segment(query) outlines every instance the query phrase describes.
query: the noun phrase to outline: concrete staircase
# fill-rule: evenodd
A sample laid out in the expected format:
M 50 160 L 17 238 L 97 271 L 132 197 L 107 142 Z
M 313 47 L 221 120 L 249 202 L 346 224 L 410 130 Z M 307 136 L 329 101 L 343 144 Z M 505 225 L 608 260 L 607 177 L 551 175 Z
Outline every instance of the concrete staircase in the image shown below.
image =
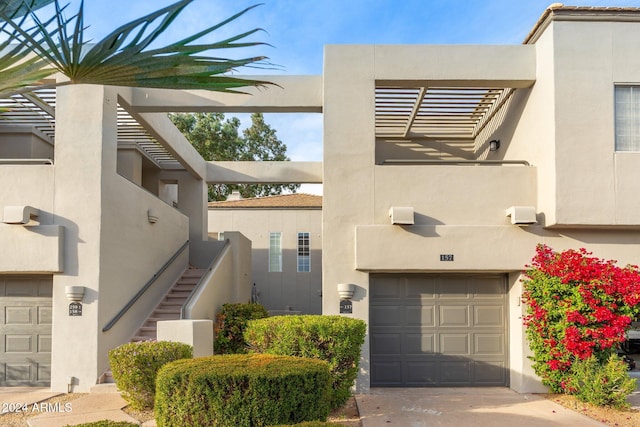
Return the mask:
M 129 342 L 136 342 L 153 340 L 157 340 L 157 322 L 167 320 L 179 320 L 181 316 L 181 308 L 194 289 L 199 280 L 200 280 L 207 270 L 189 267 L 168 291 L 164 298 L 139 329 Z M 107 370 L 100 377 L 98 383 L 103 384 L 114 383 L 114 381 L 111 370 Z
M 202 269 L 188 268 L 176 282 L 168 292 L 160 303 L 137 332 L 132 337 L 131 342 L 135 342 L 153 340 L 157 339 L 157 322 L 167 320 L 179 320 L 181 315 L 181 308 L 188 298 L 198 282 L 207 270 Z

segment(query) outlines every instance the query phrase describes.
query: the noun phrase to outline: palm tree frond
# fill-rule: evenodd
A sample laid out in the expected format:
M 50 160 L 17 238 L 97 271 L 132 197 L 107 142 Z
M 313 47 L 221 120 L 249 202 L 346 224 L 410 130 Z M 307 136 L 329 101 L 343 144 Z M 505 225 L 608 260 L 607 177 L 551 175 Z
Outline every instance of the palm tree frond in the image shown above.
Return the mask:
M 17 17 L 21 17 L 26 15 L 30 13 L 31 11 L 39 9 L 53 2 L 55 0 L 33 0 L 29 1 L 25 0 L 4 0 L 2 5 L 0 7 L 5 14 L 9 16 Z
M 193 0 L 181 0 L 121 26 L 93 45 L 89 45 L 84 39 L 84 0 L 80 4 L 78 11 L 67 20 L 64 16 L 64 10 L 67 6 L 60 7 L 59 0 L 30 0 L 35 3 L 53 2 L 55 6 L 55 16 L 40 20 L 33 7 L 21 20 L 0 9 L 0 17 L 12 31 L 0 30 L 12 34 L 11 38 L 18 41 L 22 48 L 18 49 L 8 58 L 0 58 L 0 80 L 4 76 L 3 72 L 19 71 L 20 67 L 13 69 L 24 57 L 26 47 L 40 57 L 22 70 L 30 70 L 29 78 L 17 82 L 18 73 L 7 75 L 7 84 L 0 84 L 0 92 L 9 90 L 11 84 L 24 85 L 27 81 L 51 74 L 54 68 L 67 76 L 72 83 L 86 83 L 125 86 L 182 89 L 201 89 L 237 92 L 240 87 L 270 85 L 267 81 L 236 78 L 227 74 L 241 67 L 256 67 L 271 68 L 264 55 L 238 59 L 231 59 L 208 55 L 208 51 L 260 46 L 266 43 L 242 41 L 262 29 L 256 28 L 214 43 L 194 44 L 197 40 L 234 21 L 256 6 L 249 7 L 217 24 L 176 42 L 156 48 L 149 48 Z M 34 26 L 28 29 L 22 29 L 27 15 Z M 9 60 L 4 68 L 3 59 Z

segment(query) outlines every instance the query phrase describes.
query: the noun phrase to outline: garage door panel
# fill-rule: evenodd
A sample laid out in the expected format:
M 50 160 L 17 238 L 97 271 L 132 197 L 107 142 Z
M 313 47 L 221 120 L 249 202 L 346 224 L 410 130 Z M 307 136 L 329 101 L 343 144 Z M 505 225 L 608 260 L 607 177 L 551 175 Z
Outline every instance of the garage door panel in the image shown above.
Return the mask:
M 427 353 L 432 354 L 436 352 L 436 348 L 435 343 L 436 335 L 432 333 L 406 333 L 406 342 L 404 350 L 404 353 L 408 355 L 416 355 L 423 354 Z
M 0 386 L 48 386 L 50 382 L 52 307 L 51 301 L 52 287 L 52 278 L 41 276 L 26 276 L 14 277 L 0 276 L 0 362 Z
M 371 326 L 383 327 L 388 326 L 396 327 L 404 324 L 404 311 L 400 309 L 400 307 L 396 305 L 390 306 L 379 306 L 371 308 L 371 320 L 372 318 Z
M 30 381 L 32 374 L 32 364 L 28 363 L 5 363 L 5 377 L 7 382 L 22 383 Z
M 412 299 L 426 299 L 431 300 L 435 299 L 436 294 L 438 282 L 436 280 L 422 279 L 414 279 L 408 278 L 406 285 L 406 297 Z
M 29 353 L 33 351 L 32 342 L 32 335 L 11 335 L 7 334 L 5 337 L 5 347 L 7 353 Z
M 435 326 L 435 306 L 431 305 L 427 306 L 409 306 L 405 308 L 406 314 L 406 325 L 409 326 L 427 327 L 431 327 Z M 396 309 L 400 312 L 403 310 Z
M 406 380 L 404 385 L 413 386 L 427 386 L 436 384 L 440 381 L 439 374 L 438 363 L 435 361 L 409 361 L 405 363 L 405 376 Z
M 371 364 L 371 375 L 376 377 L 380 385 L 385 386 L 398 386 L 402 384 L 402 363 L 396 360 L 394 361 L 379 361 Z
M 51 335 L 38 335 L 37 339 L 38 345 L 37 351 L 40 353 L 49 353 L 51 352 L 52 344 L 52 339 Z
M 401 353 L 402 343 L 402 334 L 398 332 L 399 333 L 376 333 L 371 335 L 371 350 L 380 355 L 397 355 Z
M 472 361 L 468 359 L 451 359 L 447 360 L 445 359 L 440 364 L 440 379 L 441 385 L 447 386 L 466 385 L 471 383 L 471 371 Z
M 470 323 L 469 320 L 469 310 L 466 305 L 462 306 L 460 305 L 456 306 L 450 305 L 441 305 L 439 311 L 440 317 L 439 326 L 444 327 L 468 327 Z
M 32 306 L 5 306 L 5 325 L 32 325 Z
M 473 335 L 474 341 L 474 353 L 478 356 L 483 356 L 487 355 L 492 356 L 505 356 L 504 335 L 502 334 L 488 334 L 476 333 Z
M 473 289 L 474 290 L 473 295 L 474 299 L 481 299 L 488 298 L 493 299 L 497 298 L 500 299 L 504 292 L 504 287 L 502 283 L 498 282 L 492 278 L 479 278 L 474 280 Z
M 402 296 L 400 283 L 399 283 L 397 278 L 391 278 L 385 277 L 381 279 L 381 284 L 374 289 L 370 289 L 371 297 L 373 298 L 396 299 L 400 299 Z
M 488 326 L 503 327 L 505 318 L 504 311 L 504 307 L 500 305 L 485 305 L 479 306 L 477 305 L 473 307 L 474 309 L 474 315 L 473 317 L 475 326 Z
M 371 382 L 372 386 L 503 386 L 508 385 L 507 316 L 506 281 L 504 276 L 496 275 L 408 274 L 372 274 L 370 284 Z M 393 289 L 380 289 L 390 284 Z
M 500 361 L 488 362 L 490 361 L 474 361 L 474 382 L 476 385 L 487 386 L 500 386 L 505 384 L 507 379 L 507 369 L 504 362 Z
M 43 383 L 52 381 L 51 380 L 51 365 L 49 364 L 38 364 L 36 374 L 36 378 L 37 382 Z
M 37 309 L 38 314 L 37 319 L 38 326 L 39 325 L 52 325 L 52 308 L 53 307 L 44 305 L 45 306 L 38 306 Z
M 469 280 L 465 277 L 451 276 L 453 277 L 441 277 L 438 279 L 439 283 L 438 290 L 438 297 L 441 299 L 469 299 L 470 287 Z
M 446 355 L 470 355 L 469 346 L 469 338 L 468 334 L 464 333 L 454 334 L 443 333 L 439 335 L 440 339 L 440 353 Z

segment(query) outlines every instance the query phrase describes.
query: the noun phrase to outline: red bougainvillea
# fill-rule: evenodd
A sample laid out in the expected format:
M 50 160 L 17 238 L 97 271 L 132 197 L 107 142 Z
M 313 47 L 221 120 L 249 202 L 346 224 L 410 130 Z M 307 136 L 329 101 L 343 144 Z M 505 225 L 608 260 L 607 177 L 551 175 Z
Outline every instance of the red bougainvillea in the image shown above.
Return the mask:
M 604 363 L 624 340 L 631 322 L 640 312 L 640 273 L 637 266 L 618 267 L 615 261 L 607 261 L 594 257 L 584 249 L 556 252 L 544 245 L 539 245 L 531 264 L 527 268 L 524 283 L 523 301 L 527 307 L 527 315 L 523 317 L 528 340 L 533 353 L 533 367 L 544 383 L 556 392 L 573 392 L 567 389 L 567 376 L 574 361 L 587 359 L 593 356 Z

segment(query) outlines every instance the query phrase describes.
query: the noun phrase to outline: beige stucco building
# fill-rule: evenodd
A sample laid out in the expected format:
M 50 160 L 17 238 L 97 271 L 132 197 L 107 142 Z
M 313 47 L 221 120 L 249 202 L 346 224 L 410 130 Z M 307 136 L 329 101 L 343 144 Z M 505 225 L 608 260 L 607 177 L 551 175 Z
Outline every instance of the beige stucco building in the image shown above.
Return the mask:
M 372 386 L 499 385 L 523 392 L 543 391 L 531 368 L 521 320 L 521 272 L 539 242 L 560 249 L 585 247 L 599 257 L 616 259 L 621 264 L 640 264 L 640 58 L 635 54 L 640 40 L 640 9 L 556 7 L 545 12 L 522 45 L 356 45 L 326 45 L 323 76 L 268 76 L 279 85 L 248 96 L 202 92 L 82 86 L 67 86 L 18 101 L 36 111 L 31 121 L 1 126 L 0 205 L 4 223 L 0 224 L 0 306 L 3 311 L 2 382 L 28 377 L 31 383 L 49 383 L 54 390 L 66 390 L 70 377 L 77 391 L 89 390 L 107 367 L 106 352 L 132 337 L 189 263 L 206 272 L 203 287 L 182 312 L 186 318 L 211 318 L 213 309 L 223 302 L 249 299 L 252 285 L 248 239 L 237 234 L 226 244 L 207 240 L 207 230 L 225 231 L 207 223 L 206 183 L 324 183 L 322 218 L 322 314 L 338 314 L 342 310 L 337 285 L 353 285 L 351 315 L 369 323 L 357 388 L 365 392 Z M 277 112 L 316 112 L 324 118 L 323 162 L 204 162 L 165 116 L 170 111 Z M 105 328 L 150 279 L 162 269 L 161 276 L 112 328 Z M 82 317 L 69 309 L 74 293 L 67 294 L 67 286 L 82 286 Z
M 291 194 L 245 199 L 235 194 L 226 201 L 208 202 L 208 224 L 210 237 L 224 240 L 224 233 L 230 231 L 240 232 L 251 241 L 252 279 L 255 284 L 255 298 L 272 314 L 288 313 L 303 314 L 322 314 L 322 264 L 321 260 L 322 244 L 322 196 L 307 194 Z

